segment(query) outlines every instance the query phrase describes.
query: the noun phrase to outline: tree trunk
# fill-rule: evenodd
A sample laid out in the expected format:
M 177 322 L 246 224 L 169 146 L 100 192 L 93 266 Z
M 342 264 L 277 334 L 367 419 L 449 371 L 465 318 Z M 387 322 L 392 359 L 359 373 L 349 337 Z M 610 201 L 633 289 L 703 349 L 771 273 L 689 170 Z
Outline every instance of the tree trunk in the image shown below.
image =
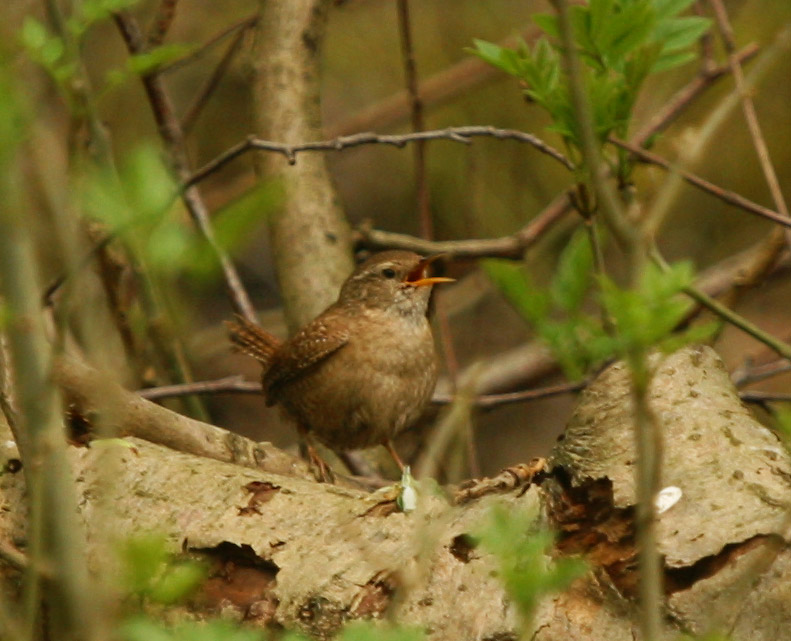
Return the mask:
M 349 226 L 339 205 L 323 154 L 302 154 L 292 167 L 284 157 L 268 154 L 260 160 L 259 169 L 262 176 L 268 178 L 276 177 L 283 187 L 283 201 L 279 212 L 273 216 L 270 226 L 272 246 L 288 326 L 292 333 L 310 321 L 334 301 L 341 283 L 352 270 L 352 251 Z M 282 3 L 262 0 L 256 36 L 254 95 L 258 136 L 265 139 L 297 143 L 321 139 L 318 65 L 329 0 L 291 0 Z

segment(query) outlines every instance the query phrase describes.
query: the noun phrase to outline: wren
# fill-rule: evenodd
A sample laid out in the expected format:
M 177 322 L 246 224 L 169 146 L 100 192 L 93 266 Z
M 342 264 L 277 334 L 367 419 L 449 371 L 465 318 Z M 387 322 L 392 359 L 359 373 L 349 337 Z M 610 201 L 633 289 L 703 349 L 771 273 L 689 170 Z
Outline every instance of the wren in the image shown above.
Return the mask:
M 262 383 L 267 405 L 279 404 L 295 422 L 308 447 L 308 453 L 321 481 L 331 478 L 331 472 L 312 446 L 312 436 L 333 450 L 342 451 L 385 445 L 399 466 L 404 467 L 391 441 L 395 436 L 416 422 L 429 402 L 437 380 L 437 357 L 427 313 L 432 285 L 454 279 L 428 276 L 429 265 L 433 260 L 408 251 L 385 251 L 372 256 L 360 264 L 341 286 L 338 300 L 288 340 L 282 342 L 260 327 L 242 318 L 228 323 L 231 341 L 243 352 L 257 359 L 263 367 Z

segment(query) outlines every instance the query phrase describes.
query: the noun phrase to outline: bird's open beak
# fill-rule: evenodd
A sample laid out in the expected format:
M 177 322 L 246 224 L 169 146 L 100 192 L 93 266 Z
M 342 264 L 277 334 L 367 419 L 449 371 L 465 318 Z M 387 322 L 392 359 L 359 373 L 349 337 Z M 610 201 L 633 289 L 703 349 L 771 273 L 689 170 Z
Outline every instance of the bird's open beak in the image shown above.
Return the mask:
M 452 278 L 442 277 L 429 277 L 428 275 L 430 264 L 444 255 L 442 254 L 435 254 L 435 255 L 422 259 L 418 264 L 407 276 L 404 282 L 414 287 L 427 286 L 433 285 L 438 283 L 451 282 L 456 280 Z

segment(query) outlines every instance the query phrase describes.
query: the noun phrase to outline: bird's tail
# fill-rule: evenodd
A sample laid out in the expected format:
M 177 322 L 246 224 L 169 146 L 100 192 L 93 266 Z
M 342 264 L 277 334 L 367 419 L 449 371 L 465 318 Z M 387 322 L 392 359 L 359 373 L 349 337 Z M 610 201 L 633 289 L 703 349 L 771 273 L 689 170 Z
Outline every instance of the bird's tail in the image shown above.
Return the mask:
M 225 321 L 230 340 L 240 351 L 256 359 L 266 368 L 270 365 L 272 357 L 282 342 L 270 333 L 254 323 L 241 316 L 237 315 L 234 321 Z

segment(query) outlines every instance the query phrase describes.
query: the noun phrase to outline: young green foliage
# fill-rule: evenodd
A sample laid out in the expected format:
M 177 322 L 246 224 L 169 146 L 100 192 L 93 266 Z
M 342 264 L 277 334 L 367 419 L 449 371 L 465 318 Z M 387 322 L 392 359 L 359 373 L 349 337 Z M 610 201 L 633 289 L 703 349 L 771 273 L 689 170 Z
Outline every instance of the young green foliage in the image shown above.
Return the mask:
M 84 0 L 74 4 L 74 12 L 65 19 L 65 35 L 52 34 L 48 26 L 43 22 L 31 16 L 25 18 L 21 33 L 21 40 L 31 59 L 40 64 L 64 91 L 68 95 L 69 91 L 67 85 L 73 78 L 78 69 L 77 52 L 82 42 L 92 27 L 111 18 L 112 13 L 128 9 L 138 4 L 139 0 Z M 141 54 L 130 56 L 122 68 L 110 70 L 107 74 L 107 86 L 100 89 L 100 94 L 116 87 L 132 77 L 148 74 L 167 64 L 188 54 L 196 48 L 193 44 L 171 43 L 154 48 Z
M 544 595 L 565 590 L 576 579 L 586 572 L 586 565 L 580 559 L 562 558 L 550 561 L 547 553 L 553 542 L 553 535 L 548 531 L 535 529 L 536 514 L 529 510 L 509 510 L 502 506 L 497 506 L 489 512 L 488 520 L 476 535 L 482 548 L 494 555 L 499 567 L 499 575 L 509 595 L 517 607 L 523 619 L 526 632 L 529 628 L 540 598 Z
M 599 320 L 584 311 L 583 306 L 592 282 L 593 257 L 587 233 L 580 229 L 570 240 L 560 256 L 555 275 L 548 289 L 540 288 L 524 269 L 505 260 L 488 260 L 483 263 L 484 271 L 521 315 L 532 325 L 539 336 L 553 352 L 567 376 L 574 381 L 579 379 L 609 356 L 609 352 L 601 350 L 601 340 L 606 336 Z
M 142 144 L 127 155 L 118 177 L 110 170 L 95 169 L 89 172 L 84 183 L 82 206 L 91 217 L 104 222 L 110 232 L 121 238 L 134 252 L 144 269 L 155 275 L 170 277 L 186 272 L 195 280 L 206 280 L 219 275 L 219 266 L 206 240 L 197 234 L 181 213 L 176 201 L 177 187 L 170 173 L 163 164 L 160 154 L 153 146 Z M 281 192 L 276 182 L 263 183 L 216 213 L 212 221 L 218 245 L 227 251 L 236 249 L 251 237 L 252 230 L 271 212 L 278 201 Z
M 652 264 L 648 265 L 633 289 L 622 289 L 610 279 L 603 276 L 596 281 L 599 291 L 597 299 L 603 312 L 612 322 L 616 331 L 610 333 L 601 323 L 601 313 L 593 314 L 582 308 L 593 283 L 593 257 L 587 233 L 581 230 L 572 237 L 560 255 L 554 277 L 547 289 L 539 287 L 522 267 L 503 260 L 488 260 L 483 263 L 484 271 L 519 313 L 529 322 L 557 359 L 568 378 L 578 380 L 601 363 L 616 358 L 632 359 L 653 349 L 671 352 L 688 343 L 707 339 L 715 329 L 714 325 L 695 326 L 679 333 L 674 331 L 689 310 L 689 303 L 682 295 L 684 289 L 692 283 L 694 276 L 692 265 L 687 262 L 676 263 L 665 272 Z
M 590 0 L 585 3 L 571 5 L 569 9 L 574 41 L 585 69 L 585 83 L 592 110 L 595 131 L 602 146 L 610 134 L 626 137 L 634 105 L 642 85 L 648 75 L 684 64 L 696 56 L 692 46 L 709 27 L 709 20 L 700 17 L 679 15 L 691 5 L 693 0 Z M 534 21 L 545 34 L 530 48 L 523 41 L 515 51 L 481 40 L 475 40 L 472 52 L 487 62 L 527 83 L 526 94 L 537 104 L 547 111 L 553 122 L 551 128 L 561 135 L 571 151 L 582 149 L 582 137 L 575 115 L 562 62 L 558 19 L 555 15 L 542 14 L 534 16 Z
M 670 265 L 666 271 L 651 263 L 647 264 L 634 289 L 622 289 L 606 277 L 599 278 L 601 303 L 617 329 L 614 335 L 603 338 L 601 349 L 626 360 L 632 364 L 652 349 L 658 349 L 664 352 L 672 352 L 689 343 L 703 340 L 709 337 L 716 328 L 713 324 L 692 327 L 674 334 L 674 329 L 680 325 L 689 308 L 689 302 L 681 295 L 686 287 L 693 283 L 694 271 L 691 262 L 685 261 Z
M 772 415 L 777 431 L 786 447 L 786 448 L 791 449 L 791 404 L 787 403 L 778 407 L 773 407 Z
M 159 535 L 151 533 L 131 537 L 124 542 L 120 549 L 124 588 L 130 594 L 152 602 L 166 605 L 183 601 L 206 578 L 206 569 L 204 565 L 195 561 L 175 560 L 167 550 L 165 538 Z

